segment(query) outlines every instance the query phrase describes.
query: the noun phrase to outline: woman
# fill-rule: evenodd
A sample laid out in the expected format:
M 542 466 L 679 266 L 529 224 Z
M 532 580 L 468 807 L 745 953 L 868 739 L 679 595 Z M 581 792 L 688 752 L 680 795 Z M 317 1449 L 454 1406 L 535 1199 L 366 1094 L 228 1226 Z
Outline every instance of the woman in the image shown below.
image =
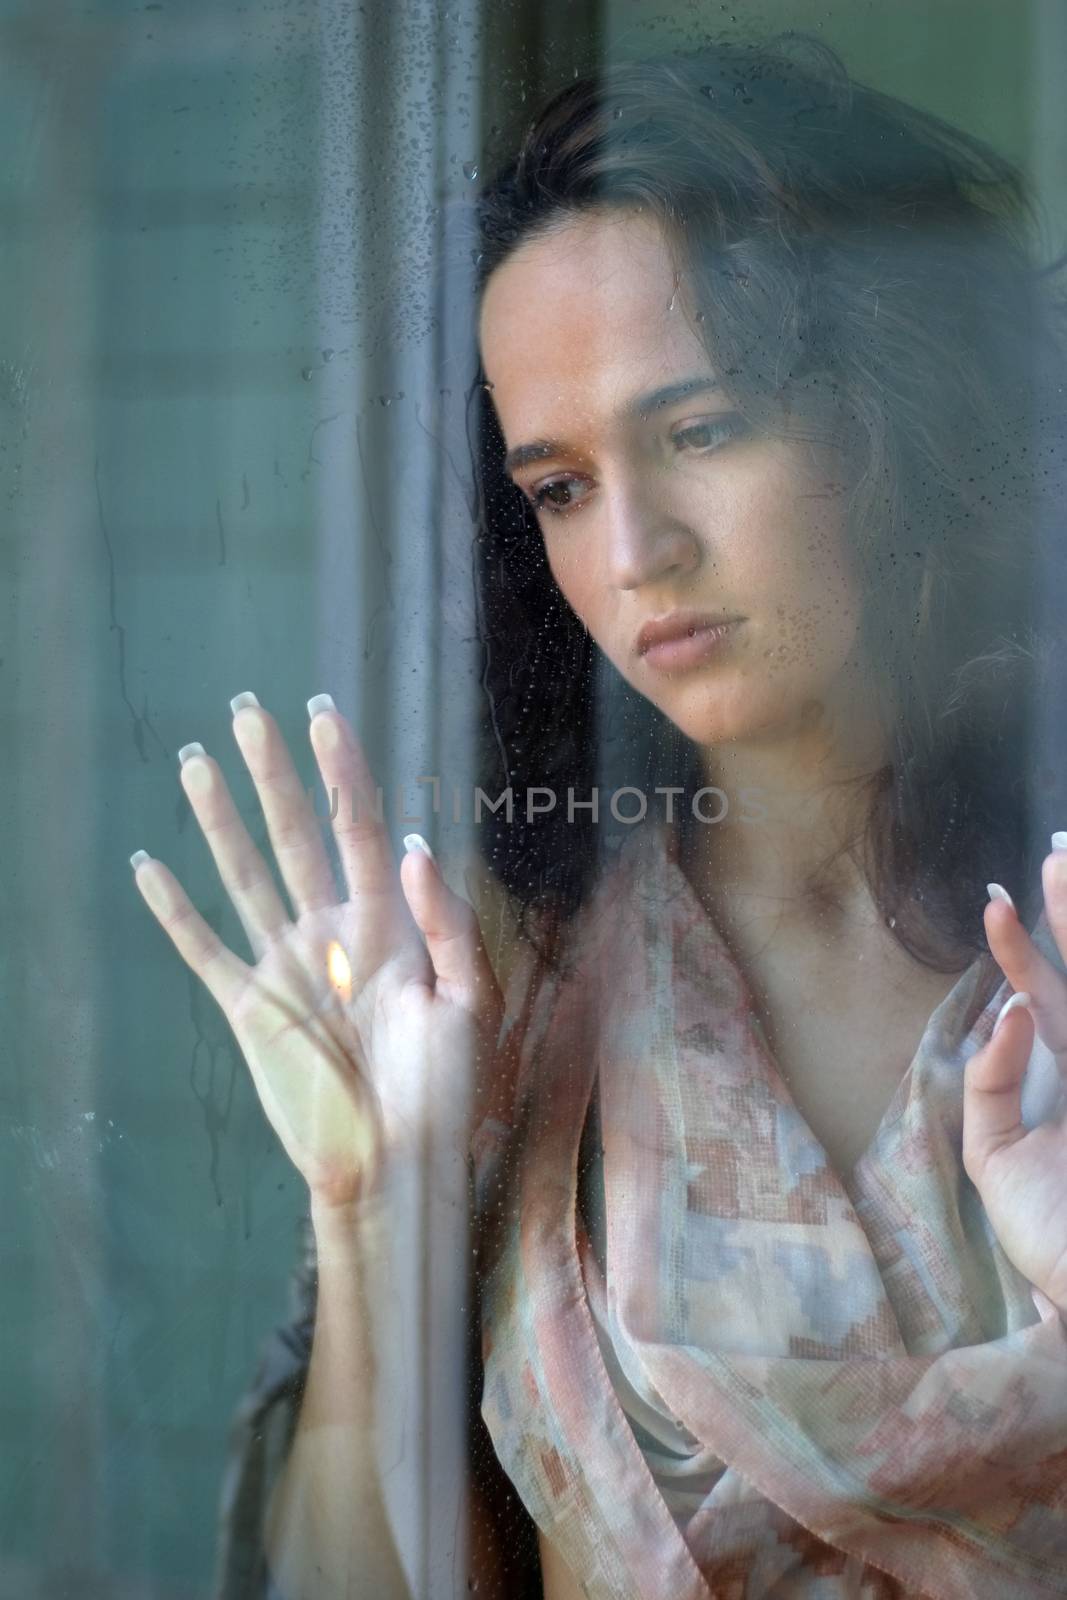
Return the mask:
M 476 919 L 419 849 L 396 871 L 381 825 L 346 826 L 345 798 L 372 790 L 357 740 L 328 700 L 308 703 L 321 776 L 343 796 L 334 829 L 351 897 L 339 903 L 320 836 L 272 718 L 240 696 L 234 722 L 297 914 L 289 918 L 210 758 L 186 747 L 182 780 L 258 957 L 252 969 L 222 947 L 162 864 L 133 858 L 148 903 L 229 1016 L 273 1124 L 310 1187 L 320 1297 L 363 1352 L 368 1200 L 416 1163 L 425 1122 L 471 1140 L 478 1200 L 484 1424 L 508 1481 L 497 1520 L 519 1500 L 536 1527 L 546 1597 L 1067 1594 L 1067 1140 L 1059 1075 L 1067 1049 L 1067 852 L 1028 782 L 1044 656 L 1033 622 L 1034 546 L 1063 356 L 1025 246 L 1026 205 L 1016 173 L 975 140 L 850 81 L 822 46 L 782 42 L 615 70 L 564 90 L 530 127 L 516 160 L 483 197 L 479 336 L 486 405 L 481 595 L 488 691 L 486 792 L 512 791 L 485 829 L 485 853 L 517 910 L 522 937 L 507 975 L 489 961 Z M 371 1470 L 348 1462 L 343 1488 L 366 1560 L 359 1593 L 405 1593 Z M 315 1351 L 301 1415 L 332 1406 L 351 1432 L 368 1420 L 334 1335 Z M 519 1592 L 491 1538 L 494 1491 L 476 1492 L 475 1582 Z M 261 1383 L 249 1430 L 283 1399 L 293 1367 Z M 331 1559 L 307 1522 L 293 1583 Z M 345 953 L 343 1005 L 327 1010 L 329 946 Z

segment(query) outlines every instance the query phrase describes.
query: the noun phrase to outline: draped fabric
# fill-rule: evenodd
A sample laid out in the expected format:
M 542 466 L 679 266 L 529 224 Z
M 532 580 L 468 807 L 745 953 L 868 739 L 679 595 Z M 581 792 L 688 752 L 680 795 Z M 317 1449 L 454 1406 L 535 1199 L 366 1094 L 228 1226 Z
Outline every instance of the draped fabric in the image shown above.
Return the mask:
M 472 1144 L 479 1209 L 493 1226 L 482 1288 L 483 1416 L 502 1464 L 538 1527 L 559 1550 L 592 1600 L 751 1600 L 757 1596 L 928 1596 L 940 1600 L 1028 1600 L 1067 1593 L 1067 1330 L 1057 1316 L 1039 1317 L 1030 1286 L 1003 1253 L 961 1162 L 963 1067 L 990 1035 L 1006 981 L 968 1027 L 982 964 L 975 962 L 931 1015 L 918 1049 L 865 1153 L 841 1178 L 799 1113 L 765 1043 L 744 978 L 681 869 L 672 832 L 659 825 L 637 829 L 579 917 L 568 963 L 553 972 L 528 953 L 509 982 L 505 1030 L 517 1030 L 518 1075 L 511 1114 L 484 1120 Z M 594 1154 L 604 1204 L 601 1260 L 577 1201 L 579 1142 L 591 1108 L 600 1111 Z M 1059 1081 L 1038 1086 L 1045 1115 L 1063 1105 Z M 1033 936 L 1062 970 L 1042 917 Z M 1037 1046 L 1028 1078 L 1049 1067 Z M 856 1039 L 856 1072 L 863 1072 L 864 1039 Z

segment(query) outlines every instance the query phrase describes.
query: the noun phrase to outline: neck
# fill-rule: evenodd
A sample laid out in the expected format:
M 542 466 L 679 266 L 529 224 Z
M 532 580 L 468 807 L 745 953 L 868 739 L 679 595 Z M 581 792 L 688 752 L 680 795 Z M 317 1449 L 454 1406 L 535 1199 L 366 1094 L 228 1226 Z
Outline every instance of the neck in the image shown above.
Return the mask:
M 723 894 L 761 904 L 771 911 L 803 920 L 841 918 L 843 926 L 871 907 L 860 850 L 871 802 L 873 781 L 886 764 L 888 747 L 869 722 L 837 718 L 832 729 L 823 714 L 786 735 L 726 743 L 704 749 L 701 759 L 704 782 L 725 792 L 729 808 L 721 823 L 692 822 L 685 845 L 686 863 L 699 886 L 712 897 Z M 723 804 L 708 796 L 705 811 L 712 816 Z

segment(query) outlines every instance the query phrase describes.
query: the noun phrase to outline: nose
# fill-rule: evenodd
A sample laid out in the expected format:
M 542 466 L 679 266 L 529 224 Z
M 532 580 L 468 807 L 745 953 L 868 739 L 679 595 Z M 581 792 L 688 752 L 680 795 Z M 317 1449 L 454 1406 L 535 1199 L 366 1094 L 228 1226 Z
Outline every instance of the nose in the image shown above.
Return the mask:
M 637 589 L 674 571 L 681 575 L 689 574 L 701 561 L 701 546 L 695 531 L 671 509 L 661 489 L 657 489 L 652 468 L 632 471 L 612 484 L 605 500 L 607 572 L 617 588 L 627 591 Z

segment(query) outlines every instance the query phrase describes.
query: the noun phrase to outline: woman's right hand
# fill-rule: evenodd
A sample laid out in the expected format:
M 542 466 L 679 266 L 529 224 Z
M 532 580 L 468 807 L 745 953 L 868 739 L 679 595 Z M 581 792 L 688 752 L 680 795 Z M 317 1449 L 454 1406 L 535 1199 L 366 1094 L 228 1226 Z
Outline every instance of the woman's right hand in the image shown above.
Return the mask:
M 475 1102 L 491 1098 L 502 1000 L 473 907 L 450 890 L 430 856 L 417 849 L 406 856 L 398 873 L 386 829 L 377 815 L 375 785 L 359 742 L 327 695 L 311 701 L 310 737 L 327 793 L 338 792 L 332 824 L 347 892 L 340 897 L 318 820 L 274 718 L 246 693 L 234 715 L 234 733 L 258 793 L 276 861 L 293 906 L 291 914 L 241 819 L 218 764 L 197 746 L 185 747 L 180 780 L 255 954 L 251 966 L 222 943 L 164 864 L 141 853 L 132 857 L 138 889 L 186 963 L 219 1003 L 244 1054 L 264 1110 L 320 1209 L 353 1205 L 378 1192 L 390 1174 L 423 1161 L 427 1131 L 465 1163 Z M 350 972 L 350 995 L 330 980 L 330 945 L 339 945 Z M 344 961 L 334 975 L 344 985 Z

